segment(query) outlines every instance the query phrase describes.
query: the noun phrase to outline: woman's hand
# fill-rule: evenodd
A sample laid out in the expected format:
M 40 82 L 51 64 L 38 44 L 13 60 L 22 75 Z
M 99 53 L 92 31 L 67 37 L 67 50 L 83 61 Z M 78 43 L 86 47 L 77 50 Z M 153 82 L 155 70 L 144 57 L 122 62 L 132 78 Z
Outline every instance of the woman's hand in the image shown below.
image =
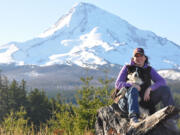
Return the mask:
M 150 93 L 152 89 L 150 87 L 146 89 L 144 96 L 144 101 L 149 101 L 150 99 Z

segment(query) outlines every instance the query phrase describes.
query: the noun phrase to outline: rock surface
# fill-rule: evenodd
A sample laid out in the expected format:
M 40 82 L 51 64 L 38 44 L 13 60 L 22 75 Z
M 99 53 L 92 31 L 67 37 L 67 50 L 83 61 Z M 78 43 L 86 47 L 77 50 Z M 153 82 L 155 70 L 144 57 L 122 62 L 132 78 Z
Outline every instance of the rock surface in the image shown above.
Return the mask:
M 178 114 L 180 110 L 177 108 L 173 106 L 168 106 L 147 117 L 143 120 L 140 121 L 136 126 L 132 126 L 129 122 L 128 115 L 122 112 L 121 111 L 118 107 L 117 104 L 112 104 L 112 105 L 100 108 L 98 111 L 97 116 L 95 127 L 97 135 L 180 135 L 180 132 L 178 131 L 174 131 L 173 129 L 173 125 L 168 125 L 166 124 L 168 120 L 172 119 L 172 117 L 177 115 Z

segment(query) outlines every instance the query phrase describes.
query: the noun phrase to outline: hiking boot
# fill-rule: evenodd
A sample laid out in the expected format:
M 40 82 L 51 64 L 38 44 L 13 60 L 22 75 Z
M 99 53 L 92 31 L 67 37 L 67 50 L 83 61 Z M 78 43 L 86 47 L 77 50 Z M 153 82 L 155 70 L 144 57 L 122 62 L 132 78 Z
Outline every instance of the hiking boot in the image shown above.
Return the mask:
M 132 117 L 130 120 L 130 122 L 138 123 L 139 121 L 137 117 Z
M 177 120 L 173 119 L 169 119 L 167 120 L 162 124 L 165 126 L 165 127 L 172 131 L 176 133 L 180 133 L 180 132 L 177 125 Z
M 139 122 L 138 118 L 136 117 L 132 117 L 130 120 L 130 126 L 135 128 L 138 124 Z

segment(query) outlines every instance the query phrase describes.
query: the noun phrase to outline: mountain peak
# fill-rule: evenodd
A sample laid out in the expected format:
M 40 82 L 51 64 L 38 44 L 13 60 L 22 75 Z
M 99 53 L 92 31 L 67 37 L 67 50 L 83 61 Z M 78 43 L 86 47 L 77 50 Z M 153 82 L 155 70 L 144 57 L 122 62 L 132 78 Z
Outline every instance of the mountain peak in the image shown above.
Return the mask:
M 180 59 L 176 59 L 180 56 L 180 47 L 171 42 L 160 37 L 149 31 L 145 31 L 138 29 L 119 17 L 108 12 L 93 5 L 86 3 L 81 2 L 75 5 L 68 13 L 63 16 L 49 29 L 40 35 L 41 38 L 37 38 L 20 43 L 9 44 L 0 48 L 0 63 L 7 63 L 12 62 L 26 64 L 42 65 L 65 64 L 75 64 L 82 67 L 89 65 L 96 68 L 96 65 L 115 64 L 123 65 L 129 62 L 132 56 L 132 52 L 134 48 L 139 47 L 145 48 L 147 56 L 150 58 L 150 62 L 154 63 L 152 66 L 158 69 L 166 69 L 173 68 L 180 69 Z
M 90 12 L 96 9 L 98 9 L 98 7 L 97 7 L 92 4 L 81 2 L 80 3 L 76 3 L 70 10 L 68 13 L 69 14 L 77 14 L 85 12 Z
M 72 20 L 72 17 L 75 16 L 74 18 L 76 18 L 75 21 L 79 21 L 77 20 L 81 21 L 82 19 L 82 16 L 84 16 L 89 12 L 91 12 L 95 10 L 95 9 L 99 9 L 97 7 L 93 5 L 88 3 L 81 2 L 76 4 L 69 10 L 69 12 L 68 13 L 64 15 L 52 26 L 44 32 L 39 35 L 39 37 L 44 38 L 50 36 L 54 33 L 60 29 L 64 28 L 65 27 L 69 27 L 70 24 Z M 81 18 L 80 18 L 76 16 L 80 16 Z M 73 21 L 72 23 L 74 23 Z
M 78 2 L 80 3 L 77 3 L 72 7 L 77 9 L 80 8 L 98 8 L 92 4 L 83 2 Z

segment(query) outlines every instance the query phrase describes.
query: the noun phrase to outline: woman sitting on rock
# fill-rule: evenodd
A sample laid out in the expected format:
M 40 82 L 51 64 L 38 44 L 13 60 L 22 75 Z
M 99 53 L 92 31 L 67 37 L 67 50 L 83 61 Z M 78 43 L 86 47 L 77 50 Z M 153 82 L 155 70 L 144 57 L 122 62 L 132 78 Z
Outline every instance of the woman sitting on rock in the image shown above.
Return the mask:
M 170 105 L 175 105 L 170 89 L 166 84 L 165 80 L 158 74 L 154 68 L 150 66 L 148 62 L 148 58 L 145 54 L 143 48 L 136 48 L 133 53 L 133 56 L 129 65 L 125 65 L 121 70 L 119 74 L 115 83 L 115 87 L 118 91 L 119 90 L 124 87 L 127 89 L 125 96 L 118 101 L 118 105 L 121 110 L 126 113 L 128 113 L 131 122 L 136 123 L 138 122 L 138 118 L 140 113 L 139 110 L 139 106 L 138 97 L 139 95 L 142 99 L 142 104 L 148 108 L 149 106 L 149 109 L 154 108 L 161 100 L 162 102 L 164 107 Z M 135 68 L 139 68 L 141 72 L 143 81 L 143 84 L 141 85 L 136 84 L 127 82 L 127 77 L 131 72 L 135 70 Z M 153 109 L 149 111 L 152 114 L 155 110 Z M 151 84 L 151 79 L 155 83 Z

